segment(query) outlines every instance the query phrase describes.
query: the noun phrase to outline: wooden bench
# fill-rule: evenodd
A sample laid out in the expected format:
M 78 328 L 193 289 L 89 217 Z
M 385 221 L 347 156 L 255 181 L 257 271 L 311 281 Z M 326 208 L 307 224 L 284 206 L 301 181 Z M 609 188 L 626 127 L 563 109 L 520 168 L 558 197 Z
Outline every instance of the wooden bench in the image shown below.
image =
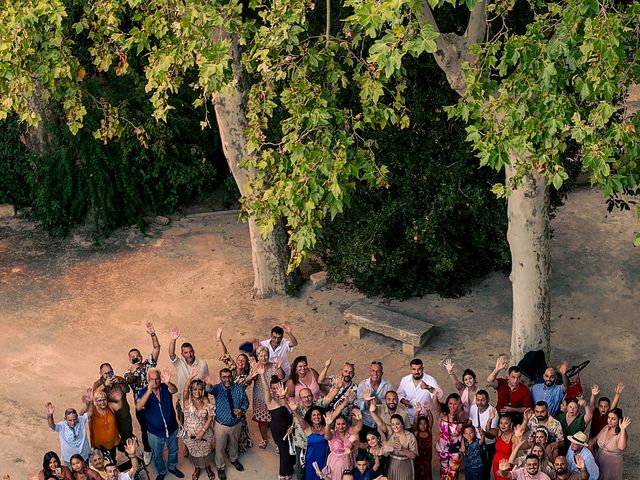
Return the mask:
M 364 329 L 398 340 L 402 343 L 403 353 L 412 356 L 423 346 L 433 333 L 434 325 L 414 318 L 373 305 L 363 304 L 356 304 L 344 311 L 344 317 L 349 323 L 349 336 L 361 338 Z

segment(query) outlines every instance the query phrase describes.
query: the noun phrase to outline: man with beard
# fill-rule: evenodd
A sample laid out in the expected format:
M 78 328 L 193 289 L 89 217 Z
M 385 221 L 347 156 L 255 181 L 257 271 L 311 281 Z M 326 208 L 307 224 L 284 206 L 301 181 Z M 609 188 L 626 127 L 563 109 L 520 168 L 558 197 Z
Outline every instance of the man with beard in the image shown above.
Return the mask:
M 559 449 L 564 445 L 564 437 L 561 423 L 550 415 L 548 405 L 543 401 L 538 401 L 534 407 L 534 414 L 530 419 L 528 423 L 528 428 L 530 432 L 529 441 L 533 443 L 535 440 L 535 432 L 538 427 L 543 427 L 549 432 L 547 446 L 547 451 L 552 452 L 551 458 L 555 458 Z
M 413 423 L 415 412 L 414 404 L 418 403 L 422 404 L 426 402 L 431 408 L 432 404 L 431 394 L 435 393 L 438 399 L 442 398 L 444 393 L 439 387 L 438 383 L 435 378 L 425 373 L 422 360 L 416 358 L 410 361 L 411 374 L 402 378 L 397 391 L 400 401 L 407 409 L 407 414 L 411 426 Z
M 339 375 L 333 376 L 329 378 L 330 382 L 330 388 L 333 389 L 337 388 L 338 390 L 332 401 L 325 401 L 326 408 L 329 410 L 334 410 L 345 401 L 347 404 L 342 412 L 342 413 L 350 422 L 351 416 L 351 411 L 354 406 L 354 402 L 356 398 L 358 385 L 353 380 L 355 373 L 355 367 L 353 363 L 345 362 Z
M 497 374 L 507 367 L 507 357 L 501 354 L 497 359 L 495 369 L 487 376 L 487 382 L 496 390 L 498 395 L 497 404 L 497 409 L 500 414 L 511 413 L 515 425 L 521 423 L 523 417 L 522 415 L 525 410 L 532 407 L 532 402 L 529 388 L 521 382 L 522 373 L 517 366 L 513 366 L 508 369 L 508 378 L 496 378 Z
M 555 457 L 554 464 L 555 475 L 554 480 L 587 480 L 589 475 L 584 466 L 584 462 L 580 456 L 576 456 L 576 464 L 581 464 L 583 469 L 577 472 L 573 471 L 569 471 L 567 463 L 566 457 L 562 455 Z
M 587 480 L 598 480 L 600 473 L 599 468 L 592 452 L 588 447 L 588 436 L 583 432 L 580 431 L 573 435 L 568 435 L 567 439 L 570 443 L 570 447 L 567 453 L 566 457 L 568 469 L 571 471 L 576 471 L 580 472 L 585 471 L 588 473 Z
M 118 432 L 121 438 L 120 451 L 124 450 L 125 441 L 133 435 L 132 417 L 126 395 L 131 390 L 122 377 L 115 375 L 113 369 L 109 363 L 103 363 L 100 367 L 100 377 L 94 384 L 93 388 L 94 394 L 103 391 L 107 396 L 109 407 L 113 410 L 115 414 Z
M 490 480 L 493 458 L 495 454 L 495 444 L 496 440 L 489 430 L 498 428 L 499 422 L 499 416 L 495 408 L 489 402 L 489 393 L 482 389 L 477 391 L 475 404 L 471 405 L 469 413 L 469 418 L 476 429 L 476 434 L 479 439 L 484 431 L 484 452 L 482 456 L 483 465 L 482 466 L 482 476 L 483 480 Z
M 381 362 L 377 361 L 372 361 L 370 367 L 370 377 L 363 380 L 359 383 L 357 391 L 357 398 L 356 403 L 363 415 L 363 427 L 359 434 L 361 441 L 365 441 L 368 432 L 377 428 L 375 423 L 369 411 L 370 403 L 374 402 L 378 405 L 382 404 L 384 398 L 387 392 L 392 389 L 391 385 L 387 380 L 383 378 L 383 366 Z M 365 400 L 365 395 L 369 396 L 372 400 Z
M 209 376 L 206 380 L 207 386 L 206 391 L 214 396 L 215 402 L 215 426 L 214 430 L 216 447 L 215 452 L 215 460 L 218 471 L 219 480 L 226 480 L 225 463 L 225 451 L 228 451 L 230 463 L 239 471 L 244 471 L 244 466 L 238 461 L 238 442 L 242 425 L 242 419 L 249 407 L 249 401 L 243 386 L 233 382 L 233 375 L 230 369 L 224 368 L 219 372 L 220 384 L 211 385 Z
M 566 391 L 569 386 L 569 379 L 566 374 L 570 364 L 564 359 L 558 367 L 558 373 L 560 373 L 562 380 L 561 384 L 556 384 L 557 375 L 555 370 L 550 367 L 546 369 L 543 375 L 543 383 L 534 384 L 531 389 L 532 402 L 536 403 L 540 401 L 545 401 L 549 408 L 549 415 L 555 418 L 560 410 L 561 402 L 565 395 Z
M 508 459 L 502 459 L 499 464 L 499 474 L 504 477 L 516 480 L 550 480 L 549 476 L 539 470 L 539 460 L 537 456 L 533 454 L 526 455 L 525 466 L 511 471 L 506 470 L 511 467 Z
M 398 394 L 394 391 L 389 391 L 385 396 L 383 405 L 377 405 L 375 412 L 371 411 L 371 415 L 379 428 L 379 423 L 385 424 L 388 432 L 391 432 L 391 417 L 396 414 L 402 417 L 405 429 L 410 429 L 411 427 L 406 407 L 398 401 Z M 383 431 L 382 433 L 378 427 L 378 433 L 384 438 Z

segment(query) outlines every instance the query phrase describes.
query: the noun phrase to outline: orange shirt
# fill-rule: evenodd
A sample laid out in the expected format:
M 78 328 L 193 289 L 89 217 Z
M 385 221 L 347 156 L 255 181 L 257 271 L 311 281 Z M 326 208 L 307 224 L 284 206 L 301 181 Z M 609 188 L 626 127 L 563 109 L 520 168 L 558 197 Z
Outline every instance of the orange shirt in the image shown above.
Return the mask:
M 92 415 L 89 424 L 89 429 L 92 448 L 99 446 L 110 449 L 117 445 L 120 441 L 120 437 L 117 429 L 117 425 L 115 415 L 111 409 L 107 408 L 103 414 L 99 413 L 97 408 L 94 407 Z

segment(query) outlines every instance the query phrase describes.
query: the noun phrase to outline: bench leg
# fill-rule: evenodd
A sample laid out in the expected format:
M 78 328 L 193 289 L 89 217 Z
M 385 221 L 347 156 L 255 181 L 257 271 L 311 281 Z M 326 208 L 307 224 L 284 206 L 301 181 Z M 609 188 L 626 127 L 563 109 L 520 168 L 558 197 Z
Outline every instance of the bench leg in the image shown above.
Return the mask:
M 419 347 L 407 343 L 403 343 L 402 348 L 404 354 L 411 356 L 415 356 L 415 355 L 419 349 Z
M 358 338 L 362 338 L 363 328 L 357 325 L 351 324 L 349 326 L 349 335 L 352 337 Z

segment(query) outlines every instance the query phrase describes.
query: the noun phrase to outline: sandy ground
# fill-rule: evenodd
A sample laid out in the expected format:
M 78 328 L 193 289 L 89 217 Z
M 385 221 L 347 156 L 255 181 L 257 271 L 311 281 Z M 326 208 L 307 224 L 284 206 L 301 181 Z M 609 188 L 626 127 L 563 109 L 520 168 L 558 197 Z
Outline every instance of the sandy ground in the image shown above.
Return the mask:
M 169 366 L 167 351 L 170 327 L 179 325 L 185 337 L 214 371 L 219 367 L 214 337 L 217 326 L 224 327 L 228 346 L 235 352 L 240 342 L 255 336 L 266 338 L 271 326 L 289 318 L 301 345 L 296 351 L 309 355 L 311 366 L 320 367 L 331 351 L 336 367 L 346 360 L 355 361 L 357 381 L 366 376 L 366 366 L 373 358 L 384 361 L 386 377 L 396 384 L 409 369 L 399 343 L 372 333 L 359 340 L 348 337 L 342 311 L 363 296 L 352 290 L 336 286 L 315 290 L 307 285 L 296 298 L 278 298 L 258 301 L 251 298 L 252 273 L 246 224 L 238 224 L 233 214 L 184 218 L 142 234 L 133 229 L 119 231 L 100 245 L 94 245 L 87 231 L 80 230 L 65 240 L 50 239 L 35 225 L 16 219 L 0 221 L 0 325 L 2 329 L 0 371 L 0 473 L 15 480 L 28 478 L 41 467 L 43 452 L 59 449 L 58 438 L 46 425 L 44 403 L 51 400 L 57 407 L 56 420 L 66 406 L 79 406 L 82 391 L 96 379 L 100 362 L 110 361 L 118 374 L 127 367 L 127 350 L 135 346 L 149 353 L 151 346 L 143 325 L 149 320 L 155 324 L 162 347 L 160 366 Z M 626 478 L 638 478 L 640 459 L 637 446 L 640 421 L 634 398 L 638 398 L 638 323 L 640 280 L 640 251 L 631 246 L 633 231 L 639 227 L 631 212 L 608 215 L 599 193 L 583 190 L 574 193 L 554 221 L 553 258 L 553 359 L 567 358 L 572 365 L 589 358 L 593 363 L 583 372 L 583 384 L 600 383 L 607 394 L 619 380 L 626 383 L 621 406 L 632 419 L 630 446 L 625 456 Z M 471 367 L 484 378 L 501 352 L 508 351 L 510 336 L 510 286 L 507 276 L 494 274 L 477 283 L 471 294 L 461 299 L 444 299 L 432 296 L 384 305 L 435 324 L 438 331 L 420 354 L 428 371 L 450 389 L 441 360 L 451 355 L 458 368 Z M 243 456 L 245 474 L 229 471 L 229 479 L 277 478 L 277 460 L 271 444 L 266 452 L 256 449 Z M 192 469 L 182 457 L 178 466 L 190 474 Z

